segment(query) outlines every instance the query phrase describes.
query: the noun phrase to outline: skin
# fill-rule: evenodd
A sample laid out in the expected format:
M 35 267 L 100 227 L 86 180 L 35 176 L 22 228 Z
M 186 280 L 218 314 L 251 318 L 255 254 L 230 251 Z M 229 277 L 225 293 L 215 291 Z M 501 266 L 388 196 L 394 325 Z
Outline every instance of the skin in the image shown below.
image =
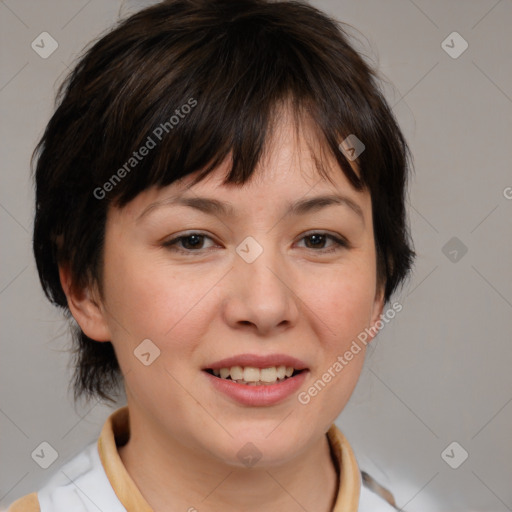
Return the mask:
M 310 370 L 301 392 L 318 380 L 349 347 L 359 333 L 375 324 L 383 310 L 383 290 L 377 283 L 371 199 L 367 191 L 355 191 L 331 157 L 324 156 L 324 165 L 329 168 L 333 184 L 319 175 L 311 154 L 321 150 L 306 123 L 297 138 L 292 117 L 284 112 L 253 178 L 242 187 L 221 184 L 229 166 L 227 162 L 191 189 L 192 175 L 161 189 L 151 188 L 141 193 L 123 209 L 109 209 L 105 233 L 103 295 L 94 287 L 75 291 L 68 271 L 61 267 L 61 278 L 72 314 L 88 337 L 100 341 L 112 340 L 123 374 L 130 413 L 131 438 L 119 451 L 122 461 L 154 512 L 169 510 L 234 510 L 331 511 L 337 492 L 337 478 L 325 434 L 346 404 L 358 380 L 364 360 L 364 347 L 308 405 L 299 404 L 296 393 L 274 406 L 246 407 L 215 391 L 200 368 L 238 353 L 285 353 L 303 360 Z M 237 211 L 236 218 L 210 215 L 185 206 L 154 207 L 138 219 L 149 204 L 178 194 L 207 197 L 230 202 Z M 362 218 L 346 205 L 329 206 L 301 216 L 284 217 L 285 203 L 326 193 L 341 193 L 360 206 Z M 149 338 L 161 350 L 160 356 L 147 367 L 132 354 L 141 341 Z M 249 235 L 265 249 L 253 263 L 248 264 L 234 250 Z M 251 441 L 263 455 L 255 467 L 247 468 L 237 459 L 237 451 Z M 184 255 L 163 245 L 167 240 L 197 231 L 210 237 L 195 243 L 188 238 L 178 245 Z M 347 238 L 350 247 L 339 246 L 327 237 L 323 243 L 304 237 L 318 231 Z

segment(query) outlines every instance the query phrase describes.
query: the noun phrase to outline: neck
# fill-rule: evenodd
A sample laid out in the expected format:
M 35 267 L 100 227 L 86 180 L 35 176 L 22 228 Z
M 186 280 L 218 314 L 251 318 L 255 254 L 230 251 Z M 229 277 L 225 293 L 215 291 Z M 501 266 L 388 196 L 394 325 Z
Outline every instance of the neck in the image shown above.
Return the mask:
M 338 490 L 338 476 L 332 460 L 329 443 L 325 435 L 316 443 L 286 464 L 267 468 L 240 468 L 220 463 L 218 459 L 193 450 L 171 439 L 158 435 L 149 434 L 130 417 L 130 440 L 118 449 L 123 464 L 138 488 L 154 512 L 162 512 L 170 510 L 179 510 L 207 512 L 215 510 L 243 510 L 247 512 L 259 512 L 263 509 L 278 509 L 283 512 L 302 510 L 314 510 L 320 512 L 330 512 L 333 508 Z

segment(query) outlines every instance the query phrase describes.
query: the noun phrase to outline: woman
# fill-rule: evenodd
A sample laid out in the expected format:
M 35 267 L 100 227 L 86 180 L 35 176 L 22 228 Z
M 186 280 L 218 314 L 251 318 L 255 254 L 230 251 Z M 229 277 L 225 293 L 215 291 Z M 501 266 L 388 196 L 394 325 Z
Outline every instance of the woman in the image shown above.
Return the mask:
M 44 488 L 13 503 L 11 511 L 118 510 L 123 511 L 208 510 L 355 511 L 393 510 L 391 494 L 381 489 L 377 494 L 364 485 L 350 443 L 333 423 L 348 401 L 362 369 L 366 347 L 377 333 L 392 295 L 409 273 L 414 254 L 408 240 L 404 200 L 408 169 L 408 147 L 368 65 L 350 45 L 340 25 L 316 9 L 301 2 L 175 0 L 162 2 L 130 17 L 94 44 L 83 56 L 59 92 L 59 104 L 37 148 L 34 250 L 41 282 L 49 299 L 74 317 L 77 360 L 75 395 L 113 400 L 117 386 L 124 386 L 128 403 L 108 417 L 99 439 L 64 466 Z

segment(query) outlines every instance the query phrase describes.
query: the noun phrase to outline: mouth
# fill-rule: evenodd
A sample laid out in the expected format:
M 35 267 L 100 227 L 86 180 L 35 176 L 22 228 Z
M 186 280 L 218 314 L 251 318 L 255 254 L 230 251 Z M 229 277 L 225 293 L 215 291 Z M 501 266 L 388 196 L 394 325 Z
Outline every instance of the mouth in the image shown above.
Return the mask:
M 207 368 L 203 370 L 216 378 L 223 380 L 231 381 L 235 383 L 250 386 L 269 386 L 284 382 L 289 379 L 296 377 L 307 369 L 297 369 L 292 366 L 287 366 L 283 365 L 260 368 L 252 366 L 242 366 L 236 365 L 231 367 L 211 368 Z
M 233 356 L 209 364 L 201 369 L 213 389 L 237 403 L 245 406 L 258 407 L 276 405 L 290 398 L 305 382 L 310 370 L 304 362 L 294 357 L 284 354 L 268 354 L 264 355 L 247 353 Z

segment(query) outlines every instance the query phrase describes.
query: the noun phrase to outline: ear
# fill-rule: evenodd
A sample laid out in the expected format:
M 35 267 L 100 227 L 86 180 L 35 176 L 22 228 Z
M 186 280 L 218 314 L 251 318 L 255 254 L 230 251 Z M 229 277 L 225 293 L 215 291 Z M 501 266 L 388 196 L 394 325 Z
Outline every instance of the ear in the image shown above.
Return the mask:
M 67 298 L 68 306 L 72 315 L 84 333 L 90 338 L 96 341 L 111 341 L 111 336 L 106 319 L 105 309 L 103 307 L 96 288 L 90 288 L 82 289 L 75 286 L 73 282 L 69 266 L 63 265 L 59 267 L 59 273 L 61 285 Z
M 368 330 L 369 334 L 368 341 L 369 343 L 375 337 L 379 330 L 376 326 L 376 323 L 380 320 L 383 310 L 385 302 L 384 298 L 385 290 L 385 285 L 378 285 L 377 288 L 370 316 L 370 325 Z

